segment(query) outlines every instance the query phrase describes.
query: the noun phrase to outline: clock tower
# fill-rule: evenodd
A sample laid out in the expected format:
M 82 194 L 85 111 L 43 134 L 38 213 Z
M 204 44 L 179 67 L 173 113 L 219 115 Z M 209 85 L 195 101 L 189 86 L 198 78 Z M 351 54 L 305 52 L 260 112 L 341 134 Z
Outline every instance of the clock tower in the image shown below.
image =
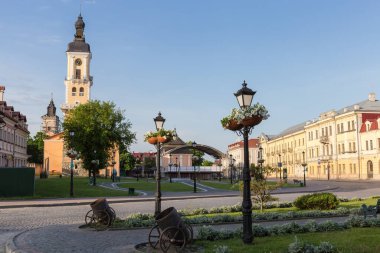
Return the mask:
M 60 107 L 64 115 L 71 109 L 80 104 L 87 103 L 90 99 L 90 95 L 91 87 L 93 84 L 93 79 L 90 73 L 90 64 L 92 56 L 89 44 L 85 42 L 85 38 L 84 33 L 85 24 L 81 15 L 81 13 L 75 23 L 76 32 L 74 36 L 74 40 L 68 44 L 68 47 L 66 52 L 67 60 L 67 74 L 64 82 L 65 84 L 65 103 Z

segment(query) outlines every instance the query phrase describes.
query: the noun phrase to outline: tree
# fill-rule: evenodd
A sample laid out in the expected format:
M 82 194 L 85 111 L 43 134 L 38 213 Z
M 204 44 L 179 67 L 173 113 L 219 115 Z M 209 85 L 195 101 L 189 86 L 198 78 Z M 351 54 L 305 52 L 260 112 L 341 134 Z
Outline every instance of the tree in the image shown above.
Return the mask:
M 127 152 L 124 152 L 120 154 L 120 164 L 122 165 L 124 165 L 120 167 L 127 170 L 131 170 L 135 168 L 137 162 L 136 159 L 131 153 Z
M 193 160 L 192 164 L 196 166 L 201 166 L 203 162 L 205 153 L 196 149 L 193 148 L 192 145 L 193 142 L 192 141 L 188 141 L 187 143 L 190 147 L 189 146 L 189 150 L 192 150 L 193 154 L 193 157 L 198 157 L 198 159 L 197 160 Z
M 252 200 L 254 203 L 258 203 L 260 206 L 260 210 L 262 213 L 264 205 L 264 204 L 269 202 L 278 200 L 279 199 L 272 196 L 271 195 L 271 191 L 272 191 L 282 186 L 280 185 L 282 184 L 269 184 L 266 179 L 269 174 L 274 171 L 274 168 L 272 168 L 268 166 L 264 167 L 256 166 L 253 163 L 250 168 L 251 172 L 252 177 L 253 175 L 253 179 L 251 182 L 251 196 Z
M 95 172 L 102 168 L 106 168 L 112 155 L 112 150 L 118 147 L 122 147 L 126 149 L 135 141 L 135 133 L 130 132 L 131 124 L 125 117 L 122 110 L 116 108 L 115 104 L 111 102 L 103 102 L 96 100 L 78 106 L 68 113 L 63 124 L 64 132 L 64 139 L 68 149 L 72 148 L 79 153 L 83 166 L 87 170 L 92 170 L 95 179 Z M 99 160 L 99 165 L 94 166 L 93 160 Z M 74 136 L 70 136 L 70 132 L 74 132 Z
M 31 157 L 28 157 L 28 162 L 42 164 L 43 162 L 44 142 L 44 138 L 45 140 L 48 136 L 43 132 L 37 132 L 33 138 L 29 137 L 27 141 L 27 154 Z
M 203 160 L 202 162 L 202 166 L 212 166 L 214 163 L 210 161 L 206 160 Z

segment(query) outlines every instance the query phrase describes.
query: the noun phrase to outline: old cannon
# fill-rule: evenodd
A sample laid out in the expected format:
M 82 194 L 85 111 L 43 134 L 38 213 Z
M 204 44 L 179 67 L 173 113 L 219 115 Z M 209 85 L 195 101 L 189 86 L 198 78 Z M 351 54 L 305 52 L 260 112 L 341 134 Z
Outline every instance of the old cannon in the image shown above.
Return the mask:
M 100 198 L 90 204 L 91 208 L 91 210 L 87 212 L 87 213 L 85 217 L 85 222 L 88 226 L 96 229 L 97 230 L 104 230 L 111 226 L 114 221 L 116 217 L 116 214 L 113 208 L 109 206 L 107 200 L 104 198 Z
M 168 252 L 171 247 L 176 251 L 180 251 L 188 244 L 192 242 L 193 238 L 193 230 L 191 225 L 185 223 L 181 218 L 177 211 L 174 207 L 169 207 L 157 215 L 155 219 L 155 226 L 151 230 L 149 234 L 149 243 L 151 247 L 156 249 L 159 245 L 163 252 Z

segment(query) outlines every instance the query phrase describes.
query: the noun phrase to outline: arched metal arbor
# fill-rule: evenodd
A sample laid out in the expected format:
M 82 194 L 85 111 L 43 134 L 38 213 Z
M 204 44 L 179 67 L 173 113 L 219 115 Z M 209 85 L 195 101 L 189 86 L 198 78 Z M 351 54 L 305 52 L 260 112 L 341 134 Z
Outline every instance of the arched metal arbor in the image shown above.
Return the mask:
M 187 151 L 191 151 L 194 149 L 198 150 L 207 154 L 215 158 L 216 159 L 221 159 L 227 156 L 226 155 L 226 154 L 210 146 L 205 145 L 201 144 L 197 144 L 194 148 L 191 144 L 184 144 L 186 145 L 181 145 L 173 148 L 171 149 L 166 150 L 163 154 L 164 155 L 172 153 L 180 153 L 180 152 L 185 150 Z

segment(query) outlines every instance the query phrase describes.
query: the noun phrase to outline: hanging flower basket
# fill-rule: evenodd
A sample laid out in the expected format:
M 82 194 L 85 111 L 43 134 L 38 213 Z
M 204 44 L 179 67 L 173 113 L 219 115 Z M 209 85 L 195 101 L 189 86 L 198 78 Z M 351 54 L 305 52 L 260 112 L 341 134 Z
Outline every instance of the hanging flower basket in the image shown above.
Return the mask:
M 250 127 L 257 125 L 263 120 L 268 119 L 269 115 L 267 109 L 262 105 L 257 103 L 251 106 L 244 108 L 233 108 L 231 114 L 221 119 L 221 123 L 224 129 L 228 129 L 234 131 L 240 130 L 243 126 Z
M 257 125 L 263 120 L 263 117 L 262 116 L 254 115 L 256 116 L 248 117 L 246 118 L 241 121 L 241 124 L 244 126 L 249 126 L 249 127 Z
M 152 144 L 156 144 L 158 141 L 158 137 L 151 137 L 147 139 L 148 143 Z
M 161 136 L 157 136 L 157 141 L 160 143 L 165 143 L 166 141 L 166 137 Z
M 241 124 L 239 124 L 237 120 L 234 120 L 233 119 L 229 120 L 229 121 L 225 128 L 231 130 L 231 131 L 235 131 L 239 130 L 244 126 Z

